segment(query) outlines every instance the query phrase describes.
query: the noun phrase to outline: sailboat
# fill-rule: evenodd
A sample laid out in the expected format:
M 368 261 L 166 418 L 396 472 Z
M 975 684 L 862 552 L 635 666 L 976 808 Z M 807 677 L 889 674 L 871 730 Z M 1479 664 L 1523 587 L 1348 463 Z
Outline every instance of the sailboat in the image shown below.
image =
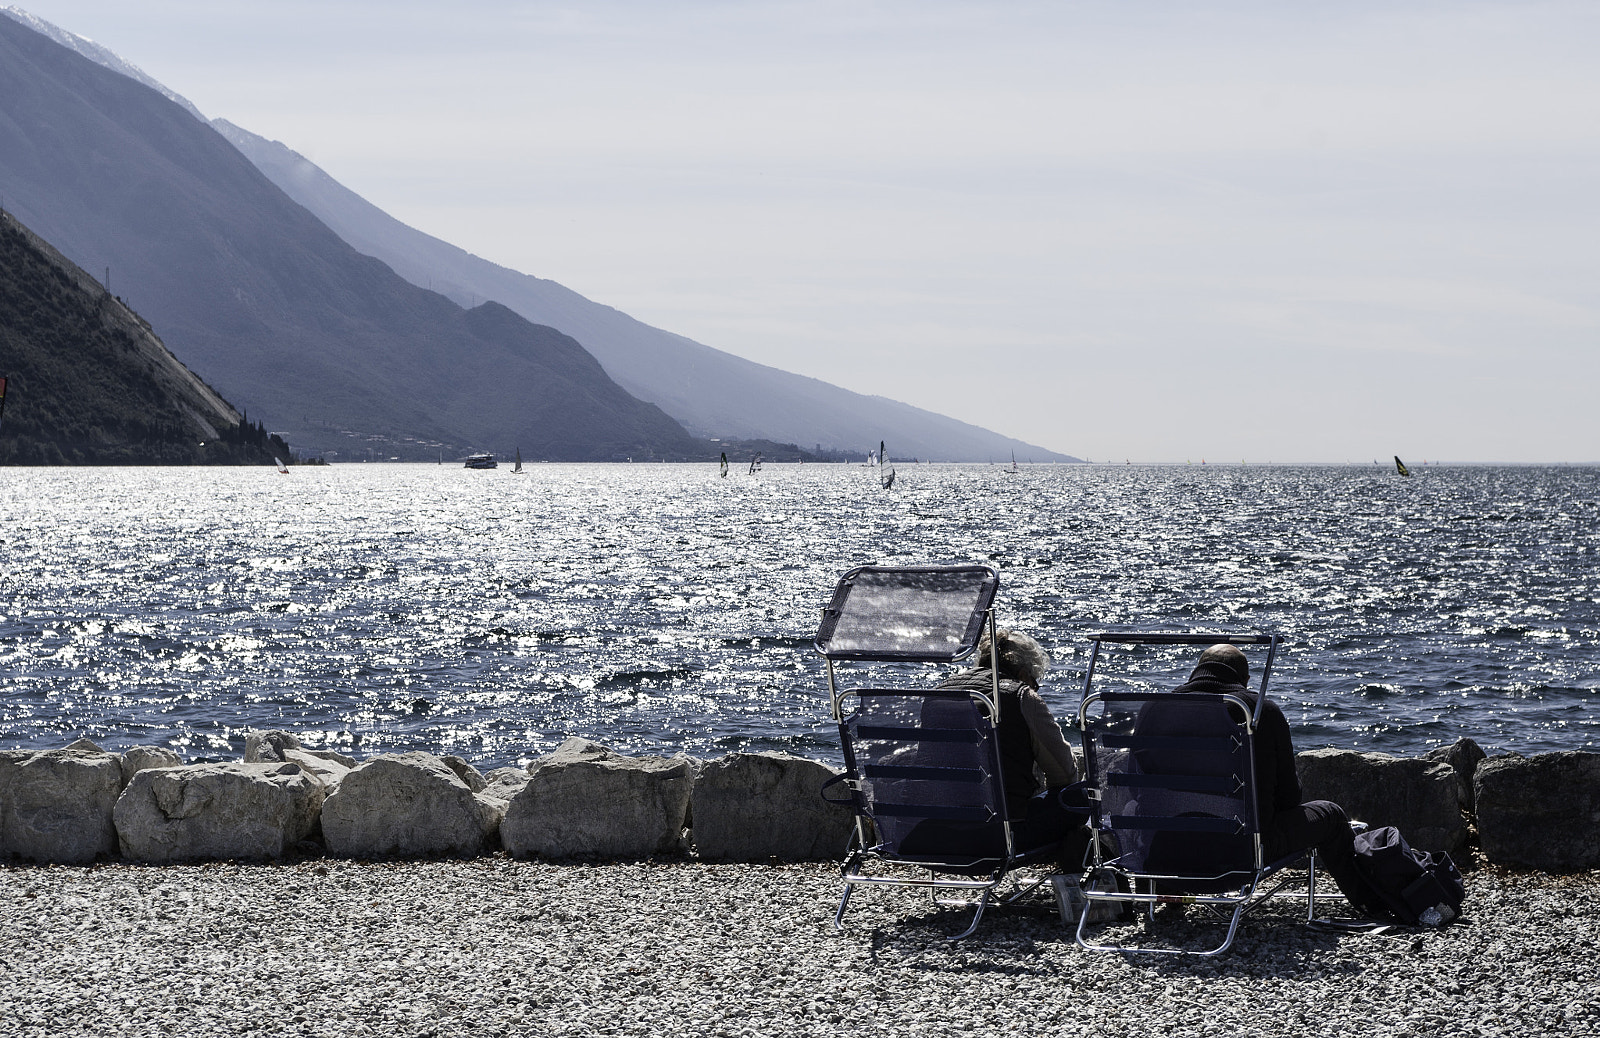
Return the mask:
M 524 472 L 520 456 L 520 448 L 518 447 L 515 454 L 515 461 L 513 469 L 511 470 L 512 474 L 522 474 Z
M 752 457 L 747 475 L 748 474 L 753 474 L 761 471 L 761 465 L 762 455 L 758 453 Z
M 1016 474 L 1019 470 L 1013 449 L 1011 453 L 1011 466 L 1009 471 Z
M 280 474 L 289 474 L 289 471 L 284 462 L 280 459 L 274 456 L 274 462 Z
M 1398 456 L 1394 456 L 1397 472 L 1401 477 L 1409 477 L 1411 474 L 1408 468 Z
M 878 453 L 880 472 L 884 468 L 888 469 L 887 474 L 880 474 L 881 487 L 886 490 L 892 487 L 896 474 L 887 457 L 884 441 L 880 441 L 880 445 Z
M 719 477 L 726 478 L 729 472 L 729 464 L 726 452 L 722 452 L 720 458 Z

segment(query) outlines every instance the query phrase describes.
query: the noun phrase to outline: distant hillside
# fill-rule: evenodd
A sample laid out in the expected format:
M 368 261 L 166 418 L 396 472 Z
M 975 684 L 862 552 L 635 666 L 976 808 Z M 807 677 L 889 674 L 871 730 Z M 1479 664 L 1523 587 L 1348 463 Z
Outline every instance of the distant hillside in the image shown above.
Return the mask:
M 4 212 L 0 214 L 0 376 L 8 379 L 4 411 L 0 418 L 0 464 L 119 464 L 270 463 L 274 456 L 289 459 L 288 445 L 244 418 L 167 350 L 148 325 L 91 277 Z
M 902 456 L 933 460 L 994 461 L 1016 455 L 1037 461 L 1074 461 L 1078 459 L 887 398 L 860 394 L 741 358 L 643 323 L 611 307 L 596 303 L 557 283 L 501 267 L 395 220 L 292 150 L 218 118 L 211 123 L 275 183 L 361 252 L 382 260 L 405 278 L 463 302 L 491 297 L 535 322 L 550 324 L 576 337 L 621 385 L 640 398 L 656 403 L 698 435 L 745 439 L 767 438 L 848 451 L 857 458 L 886 438 Z
M 574 334 L 626 391 L 660 406 L 696 434 L 741 440 L 774 439 L 848 452 L 858 458 L 875 439 L 888 438 L 907 457 L 973 460 L 1019 455 L 1037 460 L 1076 460 L 896 401 L 853 393 L 820 381 L 760 365 L 646 325 L 551 282 L 507 270 L 402 225 L 341 186 L 294 152 L 219 120 L 214 124 L 292 197 L 317 214 L 358 251 L 385 261 L 415 285 L 439 290 L 461 304 L 494 298 L 528 319 Z M 274 424 L 329 446 L 335 441 L 361 452 L 375 448 L 411 457 L 445 445 L 443 432 L 425 430 L 402 410 L 386 425 L 354 410 L 341 414 L 325 414 L 315 390 L 324 382 L 314 377 L 306 381 L 300 420 L 273 413 Z M 109 50 L 11 7 L 2 13 L 96 63 L 150 87 L 203 120 L 194 106 Z M 274 402 L 270 389 L 234 382 L 234 371 L 190 355 L 190 328 L 182 327 L 167 336 L 184 355 L 240 399 L 261 410 Z M 114 258 L 109 244 L 81 253 L 69 239 L 74 228 L 50 225 L 41 209 L 56 200 L 47 197 L 14 204 L 89 266 L 98 266 Z M 147 269 L 120 270 L 117 278 L 165 328 L 169 326 L 167 300 L 145 301 Z M 704 447 L 659 447 L 632 439 L 610 455 L 675 456 L 681 450 L 697 457 Z M 192 294 L 209 293 L 215 286 L 196 282 Z M 293 367 L 319 364 L 312 356 Z M 522 441 L 519 433 L 501 438 Z M 0 154 L 0 175 L 7 173 Z
M 156 91 L 70 51 L 10 18 L 0 17 L 0 188 L 5 206 L 67 256 L 91 271 L 107 270 L 114 291 L 145 314 L 184 363 L 304 451 L 426 459 L 488 450 L 536 460 L 706 459 L 716 454 L 660 409 L 628 394 L 573 338 L 489 303 L 470 312 L 445 297 L 407 282 L 383 263 L 356 251 L 272 183 L 213 129 Z

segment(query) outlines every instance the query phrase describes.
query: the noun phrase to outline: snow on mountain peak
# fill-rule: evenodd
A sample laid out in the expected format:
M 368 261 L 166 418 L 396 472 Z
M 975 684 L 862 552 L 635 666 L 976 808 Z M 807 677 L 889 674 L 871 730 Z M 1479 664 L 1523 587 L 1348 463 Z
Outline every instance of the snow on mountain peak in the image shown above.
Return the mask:
M 162 94 L 188 111 L 199 120 L 206 122 L 206 118 L 196 106 L 111 50 L 86 37 L 67 31 L 16 6 L 0 7 L 0 13 L 90 60 L 104 67 L 134 80 Z

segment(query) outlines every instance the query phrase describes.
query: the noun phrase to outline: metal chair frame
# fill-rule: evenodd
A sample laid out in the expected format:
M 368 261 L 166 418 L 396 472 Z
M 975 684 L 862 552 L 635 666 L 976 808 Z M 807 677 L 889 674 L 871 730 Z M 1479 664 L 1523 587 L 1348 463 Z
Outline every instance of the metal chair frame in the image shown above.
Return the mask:
M 1254 707 L 1238 696 L 1184 693 L 1185 702 L 1216 702 L 1230 704 L 1244 720 L 1240 726 L 1245 772 L 1242 783 L 1231 791 L 1247 805 L 1246 817 L 1229 820 L 1156 818 L 1147 823 L 1127 817 L 1109 818 L 1103 816 L 1104 790 L 1091 786 L 1088 794 L 1094 809 L 1091 823 L 1097 832 L 1110 832 L 1122 825 L 1171 832 L 1226 832 L 1227 821 L 1235 823 L 1231 835 L 1250 836 L 1251 864 L 1212 874 L 1139 872 L 1120 863 L 1121 855 L 1106 859 L 1099 839 L 1092 841 L 1093 861 L 1082 892 L 1089 907 L 1102 903 L 1143 906 L 1147 926 L 1153 922 L 1157 904 L 1190 904 L 1207 906 L 1230 915 L 1222 943 L 1208 949 L 1131 946 L 1088 940 L 1091 911 L 1080 913 L 1075 941 L 1084 949 L 1142 954 L 1173 954 L 1220 955 L 1232 945 L 1243 915 L 1283 891 L 1296 878 L 1290 874 L 1264 890 L 1265 883 L 1304 861 L 1307 870 L 1306 893 L 1293 895 L 1305 899 L 1308 922 L 1315 918 L 1317 887 L 1315 850 L 1306 849 L 1272 862 L 1265 861 L 1256 804 L 1253 741 L 1266 699 L 1272 667 L 1281 639 L 1277 634 L 1193 632 L 1091 633 L 1092 648 L 1077 722 L 1095 780 L 1100 776 L 1091 756 L 1096 753 L 1090 715 L 1096 703 L 1161 702 L 1170 692 L 1097 693 L 1092 686 L 1103 643 L 1134 645 L 1266 645 L 1267 652 Z M 1237 876 L 1244 876 L 1235 889 L 1205 890 Z M 1116 890 L 1116 880 L 1127 882 L 1128 890 Z M 1163 883 L 1177 892 L 1162 893 Z
M 850 792 L 849 799 L 832 801 L 853 807 L 855 825 L 840 874 L 845 887 L 833 923 L 840 930 L 856 886 L 894 886 L 927 889 L 937 905 L 973 909 L 970 925 L 949 940 L 961 940 L 975 932 L 989 904 L 1011 904 L 1043 886 L 1044 876 L 1017 883 L 1015 889 L 1002 897 L 999 890 L 1014 869 L 1053 854 L 1055 846 L 1019 849 L 1005 802 L 1003 777 L 993 732 L 1000 718 L 998 664 L 994 651 L 996 621 L 992 603 L 999 584 L 997 572 L 986 566 L 949 567 L 858 567 L 843 576 L 826 610 L 814 646 L 825 659 L 832 719 L 839 725 L 848 770 L 833 782 L 843 784 Z M 976 705 L 980 728 L 974 737 L 985 746 L 984 776 L 994 794 L 980 821 L 998 823 L 1004 854 L 913 856 L 891 854 L 875 836 L 874 807 L 868 800 L 872 780 L 858 765 L 849 726 L 869 696 L 897 696 L 925 699 L 967 698 Z M 953 574 L 963 570 L 976 579 L 971 618 L 957 641 L 942 650 L 907 650 L 889 643 L 874 644 L 870 633 L 855 632 L 848 645 L 835 645 L 832 637 L 849 611 L 849 596 L 856 580 L 864 576 L 889 580 Z M 972 655 L 983 631 L 990 633 L 992 683 L 987 692 L 940 693 L 924 688 L 841 687 L 835 664 L 847 662 L 955 663 Z M 926 779 L 925 769 L 912 768 L 905 777 Z M 856 710 L 846 711 L 852 699 Z M 962 897 L 941 897 L 948 892 Z

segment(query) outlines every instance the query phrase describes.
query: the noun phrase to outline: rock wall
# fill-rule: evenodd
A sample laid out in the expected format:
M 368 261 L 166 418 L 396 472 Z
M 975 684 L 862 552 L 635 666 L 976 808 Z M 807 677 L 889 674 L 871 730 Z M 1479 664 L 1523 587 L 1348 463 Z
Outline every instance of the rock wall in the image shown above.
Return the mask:
M 737 753 L 716 760 L 622 755 L 587 740 L 573 739 L 523 768 L 500 768 L 483 775 L 461 758 L 415 753 L 381 755 L 364 761 L 304 746 L 290 732 L 251 732 L 243 762 L 184 765 L 171 750 L 154 746 L 109 754 L 85 739 L 49 752 L 0 751 L 0 859 L 77 865 L 115 856 L 140 861 L 276 859 L 293 853 L 322 852 L 357 858 L 433 855 L 470 856 L 497 851 L 548 858 L 638 858 L 689 853 L 715 861 L 829 860 L 841 857 L 852 825 L 847 809 L 821 801 L 818 789 L 837 772 L 822 763 L 779 753 Z M 1489 758 L 1468 738 L 1419 758 L 1318 749 L 1297 756 L 1304 799 L 1330 799 L 1370 825 L 1395 825 L 1416 848 L 1462 854 L 1475 831 L 1483 854 L 1492 863 L 1560 871 L 1600 868 L 1600 754 L 1579 752 Z

